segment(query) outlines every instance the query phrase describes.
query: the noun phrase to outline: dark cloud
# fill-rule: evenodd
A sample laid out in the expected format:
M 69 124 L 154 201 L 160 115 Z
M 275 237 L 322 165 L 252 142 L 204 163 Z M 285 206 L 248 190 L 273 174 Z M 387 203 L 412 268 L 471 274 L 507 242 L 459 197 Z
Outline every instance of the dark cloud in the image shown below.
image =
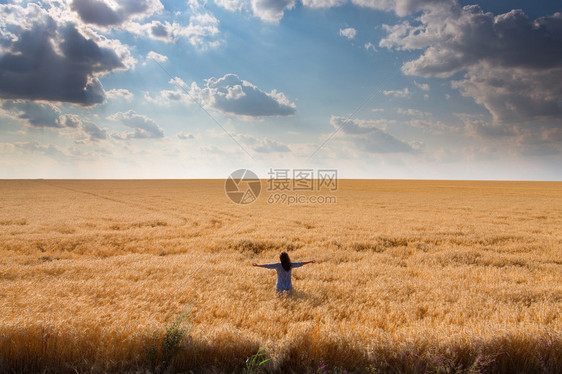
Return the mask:
M 452 87 L 459 89 L 462 95 L 473 98 L 475 102 L 486 107 L 492 115 L 496 122 L 510 123 L 517 122 L 527 122 L 531 123 L 535 120 L 554 120 L 554 125 L 562 126 L 562 85 L 558 82 L 562 82 L 562 68 L 542 70 L 518 69 L 508 69 L 486 64 L 482 64 L 469 70 L 464 79 L 452 82 Z
M 347 135 L 350 140 L 364 151 L 371 153 L 404 153 L 413 152 L 414 150 L 410 145 L 398 139 L 375 126 L 377 123 L 374 121 L 366 121 L 355 119 L 347 119 L 343 117 L 332 116 L 330 122 L 334 127 Z
M 119 25 L 132 18 L 148 16 L 163 8 L 159 0 L 122 0 L 118 1 L 118 7 L 114 8 L 110 7 L 104 0 L 73 0 L 71 4 L 71 9 L 77 12 L 83 22 L 100 26 L 110 26 Z
M 201 102 L 202 105 L 216 109 L 227 114 L 232 114 L 244 117 L 289 116 L 295 114 L 295 104 L 289 101 L 283 93 L 273 90 L 268 93 L 263 91 L 249 82 L 241 80 L 236 74 L 226 74 L 223 78 L 211 78 L 207 80 L 205 87 L 199 88 L 196 84 L 192 84 L 190 94 Z M 176 78 L 173 82 L 179 84 L 185 84 Z
M 105 94 L 102 86 L 96 76 L 116 70 L 125 68 L 125 64 L 113 49 L 101 47 L 94 41 L 86 38 L 71 24 L 60 26 L 49 16 L 42 14 L 33 20 L 31 28 L 25 29 L 16 25 L 6 25 L 17 37 L 13 39 L 0 36 L 4 45 L 4 53 L 0 58 L 0 98 L 13 99 L 41 100 L 73 103 L 89 106 L 104 102 Z
M 442 19 L 442 12 L 421 17 L 422 26 L 409 26 L 404 36 L 391 42 L 403 49 L 416 49 L 427 48 L 421 57 L 404 65 L 403 69 L 406 73 L 424 76 L 448 76 L 484 61 L 488 62 L 492 65 L 507 68 L 545 69 L 560 67 L 562 62 L 562 15 L 558 13 L 552 16 L 540 18 L 531 22 L 522 10 L 513 10 L 505 14 L 495 16 L 491 13 L 484 13 L 477 4 L 456 9 Z M 389 28 L 390 31 L 405 31 L 402 24 L 397 29 Z
M 24 101 L 3 101 L 1 107 L 8 115 L 32 127 L 58 129 L 77 129 L 72 134 L 81 141 L 88 140 L 94 141 L 107 139 L 107 130 L 99 127 L 93 122 L 81 120 L 77 115 L 71 114 L 62 114 L 59 108 L 52 104 L 48 103 L 40 103 Z
M 152 35 L 156 38 L 164 38 L 164 39 L 169 37 L 169 33 L 167 27 L 163 24 L 159 22 L 156 22 L 152 24 L 150 31 Z
M 89 135 L 90 140 L 94 141 L 107 139 L 107 130 L 101 128 L 94 123 L 88 121 L 84 121 L 82 124 L 82 130 L 88 135 Z
M 125 132 L 118 134 L 114 134 L 114 137 L 120 139 L 138 139 L 157 138 L 161 138 L 165 135 L 163 131 L 153 120 L 146 116 L 137 114 L 132 110 L 124 113 L 119 112 L 109 118 L 111 119 L 120 121 L 127 126 L 134 130 L 131 132 Z
M 64 126 L 65 127 L 74 128 L 78 128 L 81 124 L 81 122 L 77 115 L 68 114 L 67 115 L 63 115 L 61 118 L 61 122 Z
M 46 103 L 39 103 L 15 101 L 3 101 L 1 108 L 9 113 L 11 117 L 23 120 L 23 122 L 33 127 L 52 128 L 61 128 L 66 126 L 66 121 L 61 120 L 61 111 L 54 105 Z M 70 121 L 70 125 L 74 124 Z
M 380 42 L 381 46 L 403 50 L 424 50 L 420 57 L 402 65 L 403 72 L 410 75 L 447 78 L 458 72 L 465 71 L 465 78 L 451 84 L 465 96 L 472 97 L 476 102 L 485 106 L 497 122 L 515 121 L 520 122 L 542 119 L 562 118 L 562 87 L 559 83 L 562 79 L 562 14 L 558 13 L 531 21 L 522 10 L 515 10 L 499 15 L 483 12 L 479 5 L 461 7 L 456 2 L 454 6 L 431 7 L 420 16 L 416 25 L 406 22 L 393 26 L 385 26 L 389 34 Z

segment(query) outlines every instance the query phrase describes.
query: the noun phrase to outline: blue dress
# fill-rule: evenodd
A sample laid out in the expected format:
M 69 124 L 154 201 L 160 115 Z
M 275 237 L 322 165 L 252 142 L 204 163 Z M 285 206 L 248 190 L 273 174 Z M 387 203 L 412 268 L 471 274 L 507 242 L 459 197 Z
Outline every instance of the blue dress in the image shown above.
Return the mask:
M 277 277 L 278 275 L 276 287 L 277 291 L 288 291 L 292 290 L 291 274 L 291 270 L 287 271 L 283 268 L 281 263 L 276 263 L 272 264 L 266 264 L 265 267 L 269 269 L 275 269 L 277 272 Z M 291 262 L 291 268 L 297 268 L 303 266 L 303 262 Z

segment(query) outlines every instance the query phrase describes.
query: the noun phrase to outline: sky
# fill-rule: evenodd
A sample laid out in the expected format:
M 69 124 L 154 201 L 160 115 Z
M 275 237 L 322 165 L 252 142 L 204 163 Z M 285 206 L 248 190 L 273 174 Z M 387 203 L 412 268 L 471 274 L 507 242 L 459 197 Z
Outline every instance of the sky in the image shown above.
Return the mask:
M 265 179 L 271 170 L 336 169 L 340 178 L 406 179 L 562 180 L 562 6 L 559 1 L 488 0 L 484 1 L 432 0 L 92 0 L 0 1 L 0 178 L 226 178 L 234 169 L 249 168 Z

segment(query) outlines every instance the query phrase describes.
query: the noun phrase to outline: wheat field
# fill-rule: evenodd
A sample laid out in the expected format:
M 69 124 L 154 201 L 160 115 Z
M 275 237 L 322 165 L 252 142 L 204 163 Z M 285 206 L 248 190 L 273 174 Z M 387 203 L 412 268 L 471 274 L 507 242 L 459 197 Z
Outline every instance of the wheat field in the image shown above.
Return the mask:
M 265 195 L 250 205 L 235 205 L 226 197 L 222 180 L 154 180 L 130 181 L 13 180 L 0 182 L 0 372 L 311 372 L 394 372 L 399 373 L 562 372 L 562 182 L 378 181 L 339 180 L 336 204 L 268 205 Z M 293 261 L 316 259 L 317 263 L 293 270 L 293 294 L 278 295 L 275 291 L 275 271 L 252 267 L 251 263 L 277 262 L 280 251 L 287 251 Z

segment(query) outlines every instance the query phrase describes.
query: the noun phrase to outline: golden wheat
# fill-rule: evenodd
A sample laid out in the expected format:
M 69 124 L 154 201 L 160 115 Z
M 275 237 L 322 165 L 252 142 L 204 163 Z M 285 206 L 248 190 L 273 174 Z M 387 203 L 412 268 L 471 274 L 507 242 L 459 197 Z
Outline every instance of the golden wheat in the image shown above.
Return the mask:
M 475 372 L 484 368 L 499 372 L 562 369 L 562 183 L 539 182 L 371 181 L 340 181 L 336 204 L 283 205 L 267 203 L 267 192 L 252 205 L 236 205 L 226 198 L 221 181 L 84 181 L 41 180 L 35 181 L 0 181 L 0 371 L 138 371 L 151 370 L 240 371 L 246 359 L 262 347 L 272 359 L 261 367 L 267 370 L 321 371 L 336 367 L 362 371 L 421 372 Z M 275 291 L 275 272 L 249 266 L 253 262 L 275 262 L 280 251 L 288 251 L 293 261 L 315 259 L 319 262 L 293 271 L 294 294 L 278 296 Z M 188 307 L 190 330 L 183 335 L 182 350 L 172 358 L 150 352 L 150 347 L 162 347 L 161 342 L 173 318 Z

